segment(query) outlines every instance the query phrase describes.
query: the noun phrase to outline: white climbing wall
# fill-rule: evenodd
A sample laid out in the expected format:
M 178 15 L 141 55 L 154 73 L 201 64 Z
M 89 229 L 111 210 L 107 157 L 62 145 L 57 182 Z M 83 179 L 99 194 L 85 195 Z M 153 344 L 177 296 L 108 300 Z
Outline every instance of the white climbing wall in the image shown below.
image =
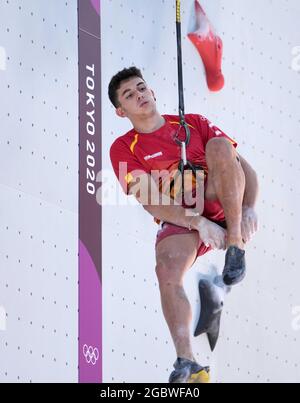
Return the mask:
M 273 0 L 202 0 L 201 4 L 224 42 L 223 68 L 226 82 L 221 93 L 210 93 L 207 88 L 202 63 L 197 52 L 186 36 L 193 0 L 183 0 L 182 5 L 182 26 L 186 112 L 202 113 L 240 143 L 237 151 L 251 163 L 258 173 L 261 191 L 257 210 L 260 220 L 261 230 L 247 248 L 248 274 L 246 280 L 229 294 L 225 303 L 220 341 L 214 354 L 210 354 L 205 336 L 192 340 L 196 356 L 203 365 L 211 364 L 213 381 L 220 382 L 300 382 L 300 307 L 299 284 L 300 280 L 299 259 L 299 196 L 300 107 L 300 33 L 296 28 L 299 24 L 300 3 L 296 0 L 277 1 Z M 123 194 L 116 184 L 122 206 L 108 205 L 103 209 L 103 248 L 104 382 L 166 382 L 176 357 L 169 333 L 161 311 L 158 285 L 155 274 L 154 244 L 157 228 L 151 217 Z M 146 79 L 155 91 L 161 113 L 177 113 L 177 73 L 174 0 L 162 0 L 102 0 L 103 137 L 103 167 L 110 171 L 109 148 L 115 138 L 132 128 L 128 121 L 116 117 L 107 97 L 107 87 L 111 76 L 121 69 L 134 64 L 142 69 Z M 194 325 L 199 314 L 197 285 L 200 273 L 210 273 L 213 264 L 221 271 L 224 261 L 224 252 L 211 252 L 198 260 L 186 277 L 186 289 L 194 310 Z M 106 175 L 113 179 L 112 171 Z
M 78 133 L 77 0 L 53 0 L 47 3 L 36 0 L 0 0 L 0 253 L 0 382 L 77 382 L 77 365 L 78 254 Z
M 0 336 L 0 382 L 77 382 L 78 234 L 78 141 L 77 0 L 53 0 L 46 5 L 38 0 L 0 0 Z M 300 3 L 296 0 L 202 0 L 201 3 L 224 42 L 223 68 L 226 81 L 224 89 L 218 94 L 208 93 L 202 63 L 196 50 L 186 37 L 193 0 L 182 0 L 183 56 L 186 112 L 203 113 L 239 142 L 238 150 L 253 166 L 259 174 L 261 192 L 257 210 L 260 218 L 261 230 L 247 249 L 248 277 L 227 296 L 223 315 L 221 336 L 215 353 L 211 356 L 205 336 L 193 339 L 194 351 L 200 363 L 211 365 L 213 382 L 300 382 L 300 327 L 298 206 L 299 202 L 299 166 L 297 157 L 299 153 L 300 47 L 299 21 Z M 119 70 L 134 64 L 142 68 L 145 78 L 155 91 L 161 113 L 177 113 L 177 72 L 174 0 L 101 0 L 102 32 L 103 165 L 109 186 L 115 186 L 119 194 L 104 193 L 110 204 L 103 207 L 103 382 L 166 382 L 176 356 L 161 310 L 158 286 L 155 274 L 154 244 L 157 227 L 150 216 L 130 198 L 125 197 L 115 180 L 109 160 L 109 149 L 114 139 L 131 128 L 129 121 L 117 118 L 107 96 L 107 86 L 112 75 Z M 199 313 L 197 285 L 200 274 L 212 274 L 214 266 L 222 270 L 225 252 L 211 252 L 198 260 L 186 277 L 185 285 L 193 308 L 195 325 Z

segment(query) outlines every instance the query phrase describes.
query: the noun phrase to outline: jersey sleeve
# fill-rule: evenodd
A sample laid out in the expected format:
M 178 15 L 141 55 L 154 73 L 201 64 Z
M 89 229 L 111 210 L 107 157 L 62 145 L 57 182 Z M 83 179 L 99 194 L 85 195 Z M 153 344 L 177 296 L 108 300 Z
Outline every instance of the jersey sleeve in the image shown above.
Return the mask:
M 226 134 L 220 129 L 203 116 L 199 115 L 198 116 L 198 123 L 203 141 L 203 143 L 204 147 L 205 147 L 209 140 L 213 138 L 224 137 L 222 138 L 227 138 L 236 149 L 238 145 L 238 143 Z
M 117 139 L 112 145 L 110 149 L 110 157 L 113 168 L 116 176 L 124 192 L 128 195 L 130 183 L 138 176 L 144 173 L 148 173 L 144 166 L 143 166 L 132 152 L 126 143 L 122 141 Z

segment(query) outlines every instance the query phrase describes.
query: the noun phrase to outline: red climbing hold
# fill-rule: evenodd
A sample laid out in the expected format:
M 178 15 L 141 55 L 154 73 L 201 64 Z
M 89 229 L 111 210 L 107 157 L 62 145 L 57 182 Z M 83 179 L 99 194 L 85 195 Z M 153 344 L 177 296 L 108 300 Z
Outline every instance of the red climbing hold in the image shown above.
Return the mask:
M 224 77 L 221 69 L 223 45 L 221 38 L 217 36 L 203 9 L 197 0 L 195 0 L 195 9 L 196 23 L 193 31 L 188 33 L 188 36 L 197 49 L 201 57 L 205 67 L 208 88 L 212 91 L 218 91 L 222 89 L 224 85 Z

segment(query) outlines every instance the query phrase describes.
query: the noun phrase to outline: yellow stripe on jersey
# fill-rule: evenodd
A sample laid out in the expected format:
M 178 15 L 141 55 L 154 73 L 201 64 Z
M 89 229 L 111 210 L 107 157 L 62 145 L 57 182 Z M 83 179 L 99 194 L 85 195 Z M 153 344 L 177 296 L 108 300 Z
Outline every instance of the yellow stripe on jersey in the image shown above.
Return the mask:
M 180 125 L 180 122 L 172 121 L 168 122 L 171 124 L 176 124 Z M 194 129 L 195 129 L 192 125 L 188 124 L 187 123 L 188 126 Z
M 133 179 L 133 177 L 131 173 L 129 173 L 125 176 L 125 180 L 128 185 Z
M 138 141 L 138 138 L 139 134 L 136 134 L 134 140 L 130 146 L 130 149 L 133 154 L 134 152 L 134 148 Z
M 228 139 L 232 144 L 232 145 L 236 144 L 236 141 L 235 141 Z

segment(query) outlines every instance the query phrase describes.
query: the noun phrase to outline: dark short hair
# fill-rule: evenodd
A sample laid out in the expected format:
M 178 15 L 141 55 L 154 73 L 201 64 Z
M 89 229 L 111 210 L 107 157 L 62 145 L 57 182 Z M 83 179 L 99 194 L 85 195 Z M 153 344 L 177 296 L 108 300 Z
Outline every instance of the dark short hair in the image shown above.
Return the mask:
M 119 102 L 117 94 L 117 91 L 120 87 L 122 82 L 134 77 L 138 77 L 145 81 L 140 70 L 137 67 L 133 66 L 129 68 L 125 68 L 112 77 L 108 88 L 108 94 L 110 100 L 116 109 L 119 105 Z

